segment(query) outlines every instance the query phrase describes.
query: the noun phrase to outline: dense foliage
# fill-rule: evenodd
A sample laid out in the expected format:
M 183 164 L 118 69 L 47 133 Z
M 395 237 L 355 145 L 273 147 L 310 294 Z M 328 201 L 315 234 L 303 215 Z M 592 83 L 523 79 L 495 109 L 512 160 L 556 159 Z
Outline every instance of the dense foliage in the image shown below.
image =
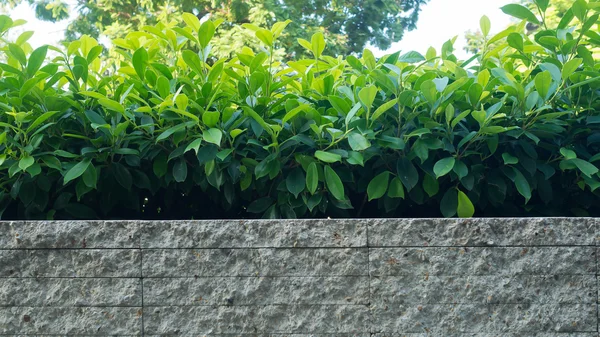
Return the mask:
M 250 41 L 259 44 L 259 40 L 239 26 L 246 23 L 262 26 L 270 26 L 277 21 L 291 20 L 292 22 L 278 40 L 281 46 L 280 53 L 286 53 L 288 58 L 303 55 L 303 48 L 296 43 L 296 39 L 312 35 L 317 32 L 322 32 L 328 44 L 329 53 L 341 54 L 352 52 L 360 53 L 367 43 L 384 50 L 402 38 L 404 31 L 414 29 L 417 21 L 420 9 L 428 0 L 307 0 L 303 1 L 293 0 L 200 0 L 151 0 L 72 1 L 52 0 L 25 0 L 35 8 L 37 17 L 43 20 L 56 21 L 68 18 L 70 11 L 75 13 L 74 19 L 69 25 L 66 32 L 66 38 L 70 41 L 77 39 L 84 34 L 97 38 L 102 35 L 114 40 L 136 30 L 143 30 L 145 26 L 168 22 L 169 28 L 179 23 L 183 13 L 192 13 L 200 19 L 225 20 L 212 40 L 213 54 L 222 57 L 231 57 Z M 12 6 L 23 2 L 23 0 L 0 0 L 0 4 Z
M 524 34 L 526 22 L 539 20 L 530 10 L 515 3 L 504 10 L 524 22 L 485 40 L 489 47 L 467 62 L 456 60 L 450 40 L 438 51 L 432 48 L 425 56 L 415 52 L 397 53 L 377 59 L 366 49 L 360 57 L 329 56 L 322 33 L 297 42 L 312 53 L 312 58 L 284 63 L 274 62 L 271 56 L 287 23 L 276 23 L 270 30 L 248 26 L 260 41 L 263 51 L 256 53 L 245 47 L 229 60 L 211 57 L 210 41 L 219 24 L 210 20 L 201 24 L 194 15 L 184 15 L 185 28 L 160 25 L 130 34 L 117 45 L 125 60 L 116 70 L 102 68 L 101 48 L 90 36 L 71 43 L 66 51 L 46 46 L 30 51 L 26 36 L 5 45 L 0 82 L 0 188 L 2 218 L 147 218 L 340 217 L 600 215 L 600 178 L 595 164 L 600 158 L 599 65 L 590 52 L 600 44 L 597 28 L 599 3 L 576 0 L 558 25 L 529 36 Z M 7 16 L 1 16 L 0 31 L 5 32 L 14 24 Z M 480 25 L 487 37 L 490 23 L 484 18 Z M 546 10 L 547 0 L 537 0 L 540 10 Z M 56 54 L 49 63 L 44 61 L 50 53 Z

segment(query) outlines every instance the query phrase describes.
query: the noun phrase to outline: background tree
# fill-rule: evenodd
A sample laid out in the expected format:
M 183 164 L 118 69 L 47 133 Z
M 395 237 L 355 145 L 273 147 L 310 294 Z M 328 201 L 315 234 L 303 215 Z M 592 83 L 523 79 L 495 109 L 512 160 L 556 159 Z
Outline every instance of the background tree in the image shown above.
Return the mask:
M 550 27 L 556 27 L 564 15 L 571 7 L 574 0 L 551 0 L 549 6 L 545 12 L 544 17 L 546 24 Z M 481 50 L 484 44 L 484 37 L 480 30 L 470 30 L 465 33 L 465 39 L 468 41 L 464 48 L 465 51 L 475 54 Z M 535 4 L 532 0 L 520 0 L 521 4 L 528 8 L 539 17 L 540 14 Z M 531 33 L 537 31 L 539 27 L 529 22 L 526 27 L 527 33 Z
M 214 42 L 215 48 L 214 52 L 219 56 L 225 56 L 254 40 L 254 35 L 241 28 L 239 24 L 250 23 L 260 26 L 269 26 L 276 21 L 293 20 L 280 41 L 289 57 L 305 52 L 296 42 L 296 38 L 309 36 L 318 31 L 322 31 L 328 44 L 328 51 L 333 54 L 339 53 L 360 52 L 368 43 L 380 49 L 388 49 L 393 42 L 401 41 L 404 31 L 414 29 L 417 21 L 420 7 L 429 0 L 309 0 L 305 1 L 289 0 L 200 0 L 101 0 L 95 1 L 83 0 L 69 1 L 68 4 L 60 0 L 26 0 L 35 8 L 38 18 L 53 21 L 62 20 L 68 17 L 68 10 L 75 10 L 78 14 L 66 31 L 66 40 L 74 40 L 84 34 L 97 38 L 102 34 L 111 39 L 124 37 L 127 33 L 158 22 L 181 21 L 181 13 L 186 12 L 192 13 L 202 20 L 205 16 L 226 21 L 221 25 Z M 5 5 L 14 6 L 23 1 L 17 0 L 0 0 Z

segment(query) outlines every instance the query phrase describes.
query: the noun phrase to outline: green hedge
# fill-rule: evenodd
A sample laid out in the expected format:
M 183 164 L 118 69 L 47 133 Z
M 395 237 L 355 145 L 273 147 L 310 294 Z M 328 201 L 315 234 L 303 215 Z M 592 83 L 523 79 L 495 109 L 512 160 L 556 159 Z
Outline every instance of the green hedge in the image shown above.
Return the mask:
M 329 56 L 321 33 L 297 42 L 314 54 L 312 59 L 278 61 L 271 56 L 287 23 L 277 23 L 269 30 L 249 25 L 263 45 L 245 48 L 228 59 L 216 59 L 210 55 L 210 41 L 220 22 L 200 22 L 192 15 L 185 15 L 180 22 L 149 27 L 113 42 L 118 58 L 102 58 L 103 48 L 93 39 L 85 36 L 63 48 L 45 46 L 31 51 L 25 32 L 14 43 L 2 42 L 0 93 L 0 208 L 4 219 L 126 218 L 381 217 L 600 215 L 600 176 L 594 163 L 600 159 L 599 64 L 593 53 L 600 44 L 597 22 L 600 3 L 577 0 L 558 26 L 524 35 L 526 21 L 538 24 L 548 1 L 537 0 L 540 13 L 535 14 L 517 4 L 505 6 L 502 10 L 524 21 L 517 26 L 490 37 L 487 17 L 480 22 L 489 47 L 468 61 L 456 60 L 450 40 L 440 50 L 430 49 L 425 56 L 415 52 L 396 53 L 377 59 L 366 49 L 361 56 Z M 0 33 L 19 23 L 0 15 Z

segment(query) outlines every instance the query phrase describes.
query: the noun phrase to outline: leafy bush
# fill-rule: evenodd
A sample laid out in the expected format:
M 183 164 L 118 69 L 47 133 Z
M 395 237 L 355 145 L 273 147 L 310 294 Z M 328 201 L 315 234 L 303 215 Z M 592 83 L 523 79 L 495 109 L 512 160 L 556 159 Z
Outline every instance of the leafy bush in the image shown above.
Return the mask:
M 600 158 L 599 65 L 592 53 L 600 44 L 597 29 L 599 2 L 576 1 L 557 27 L 549 27 L 532 36 L 522 34 L 527 21 L 544 25 L 529 9 L 513 3 L 502 10 L 525 21 L 490 38 L 488 19 L 482 18 L 481 27 L 489 47 L 468 61 L 458 61 L 450 40 L 438 52 L 433 48 L 424 56 L 416 52 L 397 53 L 376 59 L 368 49 L 360 56 L 329 56 L 321 33 L 297 42 L 312 53 L 313 58 L 277 63 L 270 56 L 286 23 L 277 23 L 269 30 L 247 25 L 262 43 L 263 51 L 256 54 L 246 47 L 231 59 L 216 59 L 210 55 L 210 40 L 220 22 L 207 21 L 201 24 L 193 15 L 184 15 L 185 27 L 150 26 L 113 42 L 123 59 L 117 63 L 101 59 L 102 47 L 86 35 L 64 49 L 45 46 L 31 51 L 25 36 L 5 45 L 0 84 L 0 128 L 0 200 L 4 218 L 145 218 L 344 217 L 600 215 L 600 179 L 595 162 Z M 9 17 L 1 16 L 0 31 L 5 32 L 15 24 Z M 549 1 L 537 0 L 541 18 Z M 54 54 L 50 62 L 45 62 L 49 52 Z

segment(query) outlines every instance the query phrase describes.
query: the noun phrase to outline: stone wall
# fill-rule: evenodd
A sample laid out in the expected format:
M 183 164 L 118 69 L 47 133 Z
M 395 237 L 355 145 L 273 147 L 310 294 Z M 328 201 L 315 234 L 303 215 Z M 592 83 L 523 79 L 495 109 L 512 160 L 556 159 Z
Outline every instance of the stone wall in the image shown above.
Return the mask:
M 490 219 L 450 220 L 440 219 L 239 221 L 101 222 L 0 222 L 0 335 L 117 335 L 128 336 L 187 335 L 249 335 L 410 336 L 414 337 L 479 336 L 598 337 L 597 237 L 600 232 L 595 219 L 553 219 Z

